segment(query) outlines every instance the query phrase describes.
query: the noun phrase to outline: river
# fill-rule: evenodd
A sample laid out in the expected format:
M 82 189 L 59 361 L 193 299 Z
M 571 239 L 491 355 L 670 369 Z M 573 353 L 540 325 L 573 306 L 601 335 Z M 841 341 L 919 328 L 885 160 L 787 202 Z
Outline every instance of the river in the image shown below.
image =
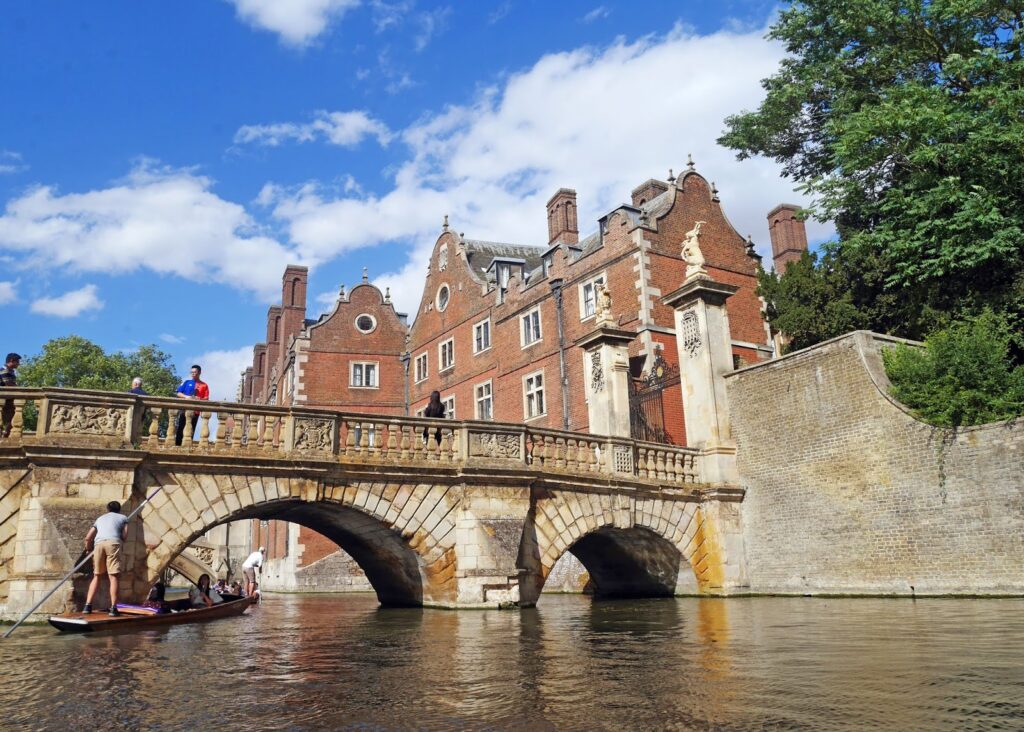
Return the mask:
M 130 634 L 64 635 L 45 627 L 23 627 L 0 645 L 0 727 L 4 729 L 90 729 L 205 730 L 221 723 L 249 730 L 365 729 L 651 729 L 965 730 L 1024 729 L 1024 601 L 1017 599 L 900 599 L 742 598 L 594 602 L 583 596 L 545 596 L 534 611 L 464 611 L 380 609 L 372 595 L 270 595 L 241 618 Z

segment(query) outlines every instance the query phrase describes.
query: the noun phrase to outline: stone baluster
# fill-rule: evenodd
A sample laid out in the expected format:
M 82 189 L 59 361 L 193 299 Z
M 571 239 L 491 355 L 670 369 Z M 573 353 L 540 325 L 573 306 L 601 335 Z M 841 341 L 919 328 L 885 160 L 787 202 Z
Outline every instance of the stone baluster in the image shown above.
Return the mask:
M 565 438 L 561 437 L 557 437 L 554 441 L 555 445 L 555 468 L 558 470 L 565 470 L 567 463 L 565 455 Z
M 590 472 L 594 472 L 596 473 L 601 471 L 600 460 L 601 453 L 600 445 L 597 441 L 591 441 L 590 443 L 589 454 Z
M 235 413 L 232 415 L 233 421 L 229 444 L 234 449 L 238 449 L 242 447 L 244 413 Z
M 23 438 L 24 426 L 24 408 L 26 399 L 13 399 L 14 412 L 12 418 L 9 438 L 12 440 L 20 440 Z M 0 429 L 0 436 L 2 436 L 2 429 Z
M 569 471 L 574 473 L 579 472 L 579 467 L 577 461 L 577 453 L 576 440 L 571 438 L 565 439 L 565 455 L 566 469 Z
M 212 413 L 202 409 L 200 416 L 200 438 L 199 442 L 204 448 L 209 446 L 211 433 L 209 423 Z
M 598 465 L 599 469 L 598 472 L 604 474 L 612 473 L 612 458 L 613 444 L 606 442 L 599 444 Z
M 646 456 L 647 450 L 645 447 L 637 446 L 636 454 L 637 458 L 635 467 L 637 476 L 640 478 L 647 478 Z
M 186 450 L 190 450 L 194 441 L 194 428 L 192 424 L 193 409 L 183 409 L 180 413 L 184 421 L 182 445 Z
M 264 452 L 270 452 L 274 450 L 274 429 L 278 418 L 272 415 L 267 415 L 265 418 L 265 423 L 262 447 Z
M 382 423 L 374 423 L 374 451 L 383 459 L 387 457 L 386 443 L 384 437 L 384 429 L 385 425 Z
M 217 412 L 217 427 L 216 431 L 214 449 L 221 450 L 227 449 L 227 437 L 228 433 L 227 426 L 227 422 L 231 415 L 226 412 Z
M 414 428 L 402 425 L 397 428 L 400 429 L 401 437 L 400 446 L 401 450 L 400 455 L 400 461 L 407 462 L 410 458 L 410 450 L 413 442 L 410 439 L 410 432 L 415 439 L 415 432 Z
M 664 481 L 666 478 L 664 458 L 665 454 L 663 450 L 655 450 L 654 453 L 655 462 L 654 467 L 655 474 L 658 480 Z
M 257 449 L 260 432 L 258 415 L 252 414 L 248 414 L 248 431 L 246 445 L 247 450 L 255 450 Z
M 173 407 L 168 407 L 166 410 L 167 421 L 164 439 L 163 442 L 164 446 L 169 448 L 174 446 L 175 442 L 175 430 L 176 414 L 179 410 Z
M 156 407 L 151 410 L 151 421 L 148 427 L 147 434 L 145 441 L 151 450 L 157 447 L 159 439 L 159 421 L 164 410 L 160 407 Z
M 370 444 L 370 424 L 365 422 L 360 421 L 358 424 L 359 432 L 358 451 L 364 455 L 369 452 Z
M 399 441 L 397 432 L 398 424 L 396 420 L 391 420 L 387 426 L 388 433 L 387 444 L 387 459 L 394 460 L 399 458 L 398 447 L 399 449 Z
M 413 461 L 420 461 L 425 459 L 426 442 L 423 437 L 423 432 L 421 428 L 417 426 L 413 426 L 411 435 L 412 443 L 412 454 L 411 456 Z M 427 440 L 431 439 L 430 435 L 428 430 Z
M 439 460 L 442 462 L 451 462 L 452 458 L 451 451 L 451 444 L 452 440 L 451 435 L 451 430 L 447 428 L 442 428 L 442 440 L 439 447 Z

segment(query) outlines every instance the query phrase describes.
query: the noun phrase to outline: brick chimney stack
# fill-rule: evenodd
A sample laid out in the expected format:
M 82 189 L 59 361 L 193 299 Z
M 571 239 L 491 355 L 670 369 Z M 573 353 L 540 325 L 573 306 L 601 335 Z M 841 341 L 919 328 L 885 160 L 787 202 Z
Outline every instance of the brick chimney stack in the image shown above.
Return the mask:
M 561 188 L 551 197 L 547 204 L 547 210 L 549 233 L 549 244 L 559 241 L 568 244 L 576 244 L 579 240 L 577 220 L 576 191 L 571 189 Z
M 799 260 L 803 252 L 808 250 L 808 244 L 804 222 L 795 216 L 800 207 L 792 204 L 781 204 L 768 213 L 768 219 L 774 267 L 776 272 L 783 273 L 790 262 Z

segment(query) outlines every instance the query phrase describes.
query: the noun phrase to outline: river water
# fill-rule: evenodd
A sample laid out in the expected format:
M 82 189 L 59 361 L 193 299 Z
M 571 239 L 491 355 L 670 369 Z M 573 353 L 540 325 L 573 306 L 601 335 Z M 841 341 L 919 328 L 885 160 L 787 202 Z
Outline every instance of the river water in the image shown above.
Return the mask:
M 41 627 L 23 627 L 0 645 L 0 727 L 4 729 L 94 729 L 205 730 L 223 723 L 249 730 L 366 729 L 696 729 L 921 730 L 1024 729 L 1024 604 L 1022 600 L 742 598 L 595 602 L 583 596 L 545 596 L 534 611 L 380 610 L 373 595 L 268 595 L 264 603 L 239 618 L 130 634 L 71 636 Z

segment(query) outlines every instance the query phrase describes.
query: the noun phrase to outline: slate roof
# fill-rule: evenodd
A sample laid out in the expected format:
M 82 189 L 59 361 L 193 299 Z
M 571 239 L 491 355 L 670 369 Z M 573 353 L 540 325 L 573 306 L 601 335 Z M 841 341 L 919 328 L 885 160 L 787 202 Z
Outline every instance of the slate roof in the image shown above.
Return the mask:
M 487 280 L 486 271 L 495 258 L 502 258 L 521 259 L 525 261 L 524 270 L 530 271 L 539 266 L 545 248 L 533 246 L 465 239 L 464 240 L 468 262 L 476 275 L 482 280 Z

